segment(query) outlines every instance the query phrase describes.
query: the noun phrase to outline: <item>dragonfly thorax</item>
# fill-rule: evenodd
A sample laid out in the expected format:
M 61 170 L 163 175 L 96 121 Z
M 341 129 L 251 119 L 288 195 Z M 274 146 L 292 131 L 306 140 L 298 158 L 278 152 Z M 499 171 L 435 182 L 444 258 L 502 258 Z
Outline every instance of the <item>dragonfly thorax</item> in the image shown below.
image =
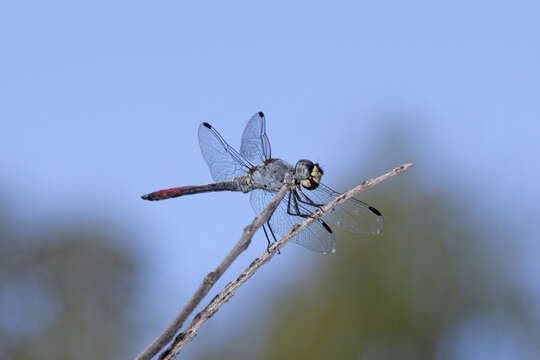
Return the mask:
M 321 178 L 323 174 L 323 171 L 320 167 L 318 163 L 314 163 L 309 160 L 303 159 L 298 161 L 295 167 L 295 177 L 300 183 L 303 187 L 309 190 L 313 190 L 317 188 L 320 183 Z
M 278 191 L 283 185 L 287 183 L 291 184 L 294 183 L 293 172 L 294 170 L 291 165 L 280 159 L 273 159 L 273 158 L 265 161 L 260 165 L 254 167 L 248 172 L 249 183 L 255 188 L 274 192 Z

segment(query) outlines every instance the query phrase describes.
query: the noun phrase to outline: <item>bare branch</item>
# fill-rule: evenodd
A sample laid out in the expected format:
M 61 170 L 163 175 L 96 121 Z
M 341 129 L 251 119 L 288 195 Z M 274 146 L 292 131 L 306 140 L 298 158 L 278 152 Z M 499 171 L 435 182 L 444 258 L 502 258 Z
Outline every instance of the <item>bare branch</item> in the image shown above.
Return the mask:
M 385 174 L 376 178 L 365 181 L 356 187 L 346 192 L 314 213 L 312 217 L 308 218 L 296 225 L 282 238 L 278 241 L 272 244 L 260 257 L 256 258 L 242 274 L 235 280 L 230 283 L 217 295 L 212 300 L 201 312 L 197 314 L 188 328 L 177 336 L 169 348 L 160 355 L 159 360 L 169 360 L 174 359 L 183 346 L 193 339 L 201 325 L 216 313 L 222 305 L 228 301 L 235 293 L 237 289 L 251 277 L 261 266 L 272 258 L 276 252 L 286 244 L 289 240 L 300 232 L 317 219 L 325 215 L 337 206 L 358 193 L 369 189 L 383 181 L 391 177 L 402 173 L 414 165 L 413 163 L 409 163 L 400 166 Z
M 271 216 L 277 207 L 288 189 L 285 184 L 272 200 L 264 211 L 254 219 L 252 223 L 245 228 L 240 239 L 230 252 L 214 270 L 206 275 L 203 281 L 193 296 L 163 333 L 156 338 L 153 343 L 138 356 L 135 360 L 150 360 L 165 346 L 172 340 L 174 336 L 181 327 L 186 318 L 193 312 L 196 307 L 207 294 L 211 288 L 232 263 L 249 245 L 253 236 L 259 227 L 269 220 Z

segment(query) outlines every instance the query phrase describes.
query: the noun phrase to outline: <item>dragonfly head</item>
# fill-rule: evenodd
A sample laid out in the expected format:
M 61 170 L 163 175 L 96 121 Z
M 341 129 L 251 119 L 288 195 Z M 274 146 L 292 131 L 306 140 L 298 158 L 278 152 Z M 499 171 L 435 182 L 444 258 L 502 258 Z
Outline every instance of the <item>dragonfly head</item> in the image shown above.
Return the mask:
M 300 181 L 303 187 L 309 190 L 313 190 L 318 187 L 321 178 L 323 174 L 323 170 L 319 166 L 319 164 L 311 162 L 313 161 L 303 159 L 298 161 L 295 167 L 295 178 Z

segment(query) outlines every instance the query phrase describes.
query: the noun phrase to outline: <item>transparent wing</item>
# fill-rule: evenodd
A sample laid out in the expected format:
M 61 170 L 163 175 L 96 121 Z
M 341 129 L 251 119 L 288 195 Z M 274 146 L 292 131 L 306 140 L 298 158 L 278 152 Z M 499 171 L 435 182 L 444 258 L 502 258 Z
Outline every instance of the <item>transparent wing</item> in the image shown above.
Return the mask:
M 336 248 L 336 242 L 335 237 L 330 228 L 323 225 L 322 221 L 319 220 L 312 223 L 304 230 L 290 240 L 290 241 L 302 246 L 310 250 L 326 254 L 335 252 Z M 272 230 L 278 240 L 284 235 L 296 224 L 304 220 L 304 218 L 297 216 L 292 216 L 287 213 L 288 194 L 282 200 L 269 221 Z M 255 190 L 250 193 L 250 201 L 253 208 L 258 215 L 262 212 L 275 195 L 274 193 L 263 190 Z M 306 208 L 301 210 L 301 212 L 308 215 Z
M 331 225 L 337 226 L 346 231 L 358 234 L 379 234 L 384 225 L 384 221 L 383 217 L 379 211 L 373 207 L 355 198 L 351 198 L 333 209 L 334 210 L 322 218 Z M 301 189 L 300 195 L 302 199 L 301 204 L 308 210 L 314 212 L 319 207 L 333 200 L 342 194 L 333 190 L 324 184 L 320 184 L 316 189 L 312 190 Z
M 254 164 L 259 164 L 266 160 L 271 158 L 271 149 L 269 140 L 266 133 L 265 124 L 265 116 L 261 111 L 252 116 L 245 128 L 242 135 L 240 154 Z
M 249 161 L 243 157 L 223 139 L 219 133 L 209 124 L 205 122 L 199 126 L 198 134 L 200 147 L 202 154 L 209 168 L 214 181 L 223 181 L 238 176 L 246 174 L 249 169 L 253 166 Z

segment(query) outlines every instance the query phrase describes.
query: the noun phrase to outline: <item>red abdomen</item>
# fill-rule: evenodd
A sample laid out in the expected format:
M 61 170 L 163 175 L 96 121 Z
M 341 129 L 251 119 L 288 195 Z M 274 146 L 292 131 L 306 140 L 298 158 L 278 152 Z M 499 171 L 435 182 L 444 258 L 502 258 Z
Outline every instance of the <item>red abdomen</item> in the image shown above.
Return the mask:
M 185 194 L 184 188 L 180 187 L 176 187 L 174 188 L 166 189 L 157 191 L 144 195 L 141 196 L 142 199 L 147 200 L 153 201 L 156 200 L 163 200 L 165 199 L 177 197 L 182 195 Z

